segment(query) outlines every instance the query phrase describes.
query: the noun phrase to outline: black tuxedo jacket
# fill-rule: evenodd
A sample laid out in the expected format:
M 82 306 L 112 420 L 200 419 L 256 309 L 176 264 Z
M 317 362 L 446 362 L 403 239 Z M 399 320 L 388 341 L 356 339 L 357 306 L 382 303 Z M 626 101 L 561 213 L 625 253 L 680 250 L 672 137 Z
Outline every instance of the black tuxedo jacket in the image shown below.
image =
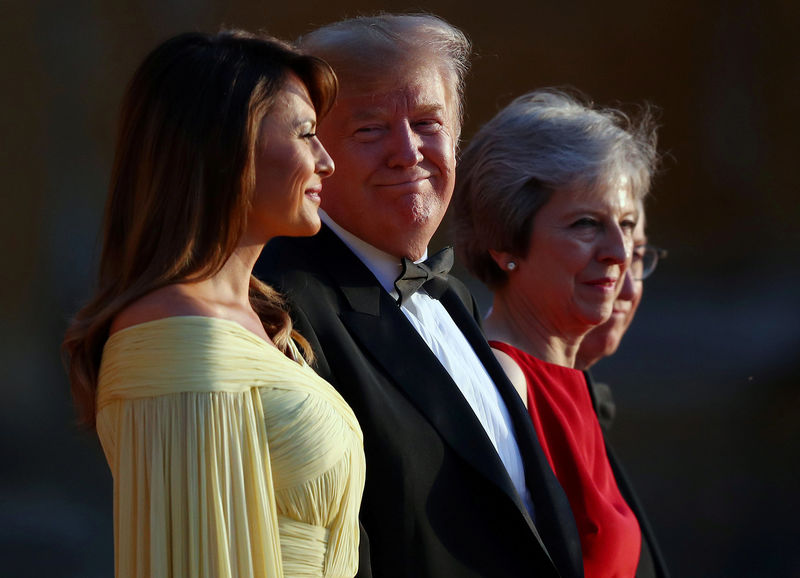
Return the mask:
M 668 571 L 651 526 L 647 518 L 640 502 L 627 475 L 607 439 L 605 439 L 606 452 L 618 486 L 622 495 L 637 517 L 642 534 L 642 544 L 640 558 L 636 573 L 635 578 L 669 578 Z M 595 382 L 590 372 L 584 371 L 593 405 L 605 434 L 610 427 L 615 411 L 611 391 L 606 385 Z
M 297 328 L 310 342 L 317 356 L 314 369 L 337 388 L 353 409 L 363 430 L 367 463 L 366 486 L 361 510 L 362 540 L 359 578 L 373 575 L 377 578 L 583 577 L 579 538 L 568 502 L 544 455 L 524 406 L 492 354 L 476 321 L 478 314 L 474 300 L 464 285 L 452 279 L 440 300 L 473 347 L 507 404 L 525 467 L 526 481 L 535 505 L 535 522 L 530 518 L 491 442 L 455 383 L 371 272 L 326 226 L 312 238 L 276 238 L 268 244 L 256 268 L 256 275 L 284 292 L 289 301 Z

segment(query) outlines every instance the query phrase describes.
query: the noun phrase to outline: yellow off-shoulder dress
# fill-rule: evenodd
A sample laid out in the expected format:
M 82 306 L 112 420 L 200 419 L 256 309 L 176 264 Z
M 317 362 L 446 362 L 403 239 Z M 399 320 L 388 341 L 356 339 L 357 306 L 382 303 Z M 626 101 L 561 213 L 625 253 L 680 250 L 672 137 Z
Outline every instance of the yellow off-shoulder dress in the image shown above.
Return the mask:
M 364 484 L 365 468 L 362 435 L 354 414 L 338 393 L 305 363 L 294 361 L 235 322 L 210 317 L 170 317 L 136 325 L 112 334 L 105 345 L 99 374 L 97 430 L 114 479 L 115 555 L 117 578 L 140 577 L 239 577 L 354 577 L 358 566 L 358 512 Z

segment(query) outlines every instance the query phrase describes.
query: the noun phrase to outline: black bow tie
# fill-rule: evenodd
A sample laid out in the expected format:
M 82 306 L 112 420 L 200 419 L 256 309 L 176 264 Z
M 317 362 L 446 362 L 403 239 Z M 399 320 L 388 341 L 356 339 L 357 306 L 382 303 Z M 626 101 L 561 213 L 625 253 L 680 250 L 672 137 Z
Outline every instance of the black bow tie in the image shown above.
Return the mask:
M 422 286 L 430 296 L 437 299 L 443 294 L 447 287 L 447 275 L 454 263 L 453 247 L 447 247 L 420 263 L 415 263 L 404 257 L 402 261 L 403 271 L 394 284 L 399 295 L 398 300 L 399 306 L 412 295 Z

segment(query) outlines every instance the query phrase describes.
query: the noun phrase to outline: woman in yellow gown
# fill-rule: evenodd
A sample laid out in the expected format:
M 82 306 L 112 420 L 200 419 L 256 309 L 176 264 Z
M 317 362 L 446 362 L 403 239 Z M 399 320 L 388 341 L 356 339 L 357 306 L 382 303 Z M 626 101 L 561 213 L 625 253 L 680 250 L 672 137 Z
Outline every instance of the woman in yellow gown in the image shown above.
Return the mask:
M 282 42 L 237 31 L 225 31 L 215 35 L 183 34 L 158 46 L 140 66 L 126 92 L 105 218 L 98 287 L 92 300 L 77 315 L 64 340 L 74 398 L 85 422 L 96 427 L 114 478 L 115 563 L 117 577 L 352 577 L 358 568 L 358 512 L 364 481 L 363 441 L 357 421 L 342 397 L 310 368 L 300 350 L 310 352 L 307 342 L 294 332 L 279 295 L 250 274 L 261 249 L 271 237 L 313 235 L 320 227 L 318 211 L 323 179 L 334 171 L 333 163 L 314 133 L 317 119 L 331 109 L 337 90 L 336 76 L 325 62 L 299 53 Z

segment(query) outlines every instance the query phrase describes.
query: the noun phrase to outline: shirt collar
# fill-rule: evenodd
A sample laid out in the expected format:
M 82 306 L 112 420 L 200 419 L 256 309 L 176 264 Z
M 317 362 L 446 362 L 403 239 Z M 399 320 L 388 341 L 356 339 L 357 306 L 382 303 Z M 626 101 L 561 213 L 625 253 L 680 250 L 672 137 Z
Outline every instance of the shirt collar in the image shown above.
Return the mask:
M 367 267 L 386 291 L 396 297 L 397 293 L 393 284 L 403 270 L 401 260 L 379 249 L 357 237 L 336 223 L 324 210 L 320 209 L 319 214 L 321 219 Z M 427 248 L 425 253 L 417 262 L 427 259 Z

